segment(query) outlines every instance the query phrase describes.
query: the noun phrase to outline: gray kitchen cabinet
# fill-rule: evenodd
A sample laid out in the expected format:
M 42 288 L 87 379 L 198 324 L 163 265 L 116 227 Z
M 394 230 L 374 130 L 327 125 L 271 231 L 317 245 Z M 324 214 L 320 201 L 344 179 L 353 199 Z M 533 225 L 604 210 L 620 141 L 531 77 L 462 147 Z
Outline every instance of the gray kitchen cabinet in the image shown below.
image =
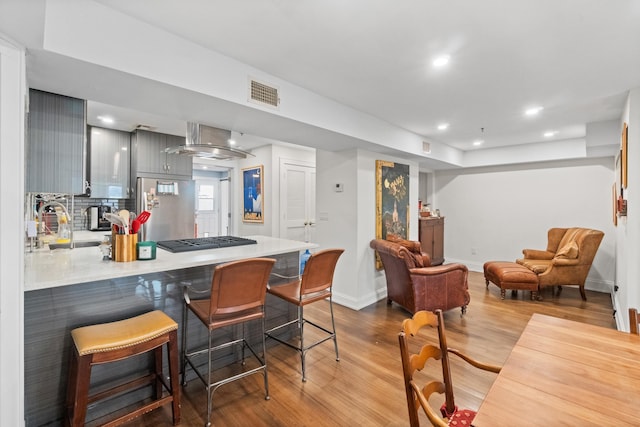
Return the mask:
M 96 127 L 91 127 L 89 134 L 89 183 L 91 187 L 91 198 L 126 199 L 132 197 L 130 182 L 130 147 L 131 133 L 123 131 Z
M 171 147 L 185 144 L 185 137 L 171 135 L 141 130 L 137 130 L 133 133 L 132 140 L 133 149 L 132 152 L 132 174 L 134 170 L 137 176 L 145 177 L 172 176 L 192 179 L 192 158 L 189 156 L 165 153 L 165 149 Z
M 84 100 L 36 90 L 29 89 L 29 105 L 27 117 L 26 160 L 26 176 L 25 191 L 30 192 L 43 192 L 77 194 L 84 193 L 86 176 L 85 163 L 86 139 L 86 104 Z

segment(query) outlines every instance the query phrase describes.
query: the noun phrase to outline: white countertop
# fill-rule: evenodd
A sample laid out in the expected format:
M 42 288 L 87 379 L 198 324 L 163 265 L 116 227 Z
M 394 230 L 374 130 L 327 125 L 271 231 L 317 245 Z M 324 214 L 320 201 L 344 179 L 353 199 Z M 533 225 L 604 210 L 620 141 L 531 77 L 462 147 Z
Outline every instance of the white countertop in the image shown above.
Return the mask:
M 98 247 L 67 249 L 43 250 L 25 253 L 25 279 L 24 290 L 29 291 L 116 278 L 167 271 L 221 263 L 241 259 L 274 255 L 315 248 L 316 244 L 264 236 L 241 236 L 258 241 L 256 244 L 179 253 L 173 253 L 157 248 L 155 260 L 125 262 L 103 261 L 101 252 Z M 99 240 L 109 232 L 74 232 L 74 241 Z

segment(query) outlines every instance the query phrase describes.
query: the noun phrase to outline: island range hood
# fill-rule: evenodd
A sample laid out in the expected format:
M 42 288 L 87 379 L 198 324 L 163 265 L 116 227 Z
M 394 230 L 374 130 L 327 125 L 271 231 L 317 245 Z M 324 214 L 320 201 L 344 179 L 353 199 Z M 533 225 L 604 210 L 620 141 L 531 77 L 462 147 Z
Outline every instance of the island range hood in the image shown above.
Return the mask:
M 232 147 L 229 141 L 232 131 L 212 127 L 188 121 L 185 145 L 176 146 L 167 148 L 165 152 L 174 154 L 187 155 L 197 157 L 223 160 L 230 159 L 246 158 L 248 155 L 253 156 L 251 153 Z

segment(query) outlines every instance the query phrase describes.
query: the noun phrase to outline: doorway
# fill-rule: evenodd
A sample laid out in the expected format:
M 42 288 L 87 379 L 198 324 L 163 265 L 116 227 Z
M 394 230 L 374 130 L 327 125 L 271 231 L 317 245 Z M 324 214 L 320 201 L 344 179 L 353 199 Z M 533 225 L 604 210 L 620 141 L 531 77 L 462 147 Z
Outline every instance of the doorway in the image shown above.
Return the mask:
M 197 237 L 204 237 L 227 236 L 233 233 L 231 221 L 231 200 L 230 202 L 231 169 L 227 169 L 204 173 L 194 173 L 194 179 L 196 183 L 196 195 L 195 218 Z
M 280 210 L 281 214 L 280 229 L 280 237 L 288 239 L 309 242 L 316 241 L 315 197 L 316 189 L 316 169 L 313 163 L 296 160 L 280 159 Z

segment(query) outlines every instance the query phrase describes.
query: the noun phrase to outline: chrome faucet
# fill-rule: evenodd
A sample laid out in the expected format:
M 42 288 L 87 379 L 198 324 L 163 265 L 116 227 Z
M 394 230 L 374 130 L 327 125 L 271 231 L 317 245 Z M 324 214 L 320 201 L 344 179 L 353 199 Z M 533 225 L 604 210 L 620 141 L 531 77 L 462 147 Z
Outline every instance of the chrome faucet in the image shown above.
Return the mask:
M 46 229 L 45 222 L 42 215 L 45 208 L 51 206 L 56 207 L 60 207 L 62 210 L 69 228 L 70 249 L 74 247 L 73 234 L 73 227 L 72 218 L 69 214 L 66 207 L 61 203 L 57 201 L 50 201 L 45 203 L 40 206 L 37 212 L 38 226 L 37 235 L 38 233 L 37 245 L 40 246 L 41 242 L 40 236 L 46 233 Z M 60 232 L 60 225 L 57 231 Z

